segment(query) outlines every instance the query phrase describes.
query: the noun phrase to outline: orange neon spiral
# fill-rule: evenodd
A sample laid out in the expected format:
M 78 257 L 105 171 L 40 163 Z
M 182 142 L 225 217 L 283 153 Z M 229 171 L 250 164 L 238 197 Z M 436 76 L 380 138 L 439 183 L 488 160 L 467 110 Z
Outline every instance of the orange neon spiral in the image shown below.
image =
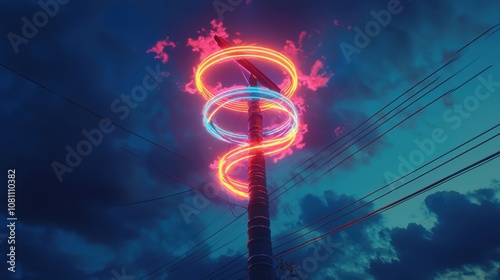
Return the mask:
M 261 149 L 265 155 L 272 155 L 283 151 L 290 147 L 294 141 L 298 130 L 298 114 L 294 105 L 290 100 L 297 88 L 298 82 L 295 66 L 287 57 L 273 50 L 256 46 L 237 46 L 220 50 L 206 57 L 198 66 L 195 78 L 197 89 L 207 101 L 203 113 L 203 120 L 208 132 L 220 140 L 240 145 L 226 154 L 219 160 L 218 176 L 222 185 L 240 197 L 248 198 L 248 186 L 246 180 L 240 180 L 230 175 L 232 169 L 241 162 L 249 158 L 249 151 L 253 149 Z M 288 77 L 287 82 L 280 93 L 261 87 L 250 87 L 242 86 L 229 89 L 222 92 L 214 93 L 204 85 L 202 77 L 212 67 L 224 62 L 243 58 L 267 61 L 281 68 Z M 265 128 L 263 141 L 259 145 L 250 146 L 246 139 L 246 134 L 236 133 L 226 130 L 216 124 L 214 117 L 222 108 L 237 112 L 247 112 L 248 108 L 247 101 L 253 98 L 258 98 L 261 102 L 261 111 L 277 110 L 288 116 L 284 122 L 272 128 Z

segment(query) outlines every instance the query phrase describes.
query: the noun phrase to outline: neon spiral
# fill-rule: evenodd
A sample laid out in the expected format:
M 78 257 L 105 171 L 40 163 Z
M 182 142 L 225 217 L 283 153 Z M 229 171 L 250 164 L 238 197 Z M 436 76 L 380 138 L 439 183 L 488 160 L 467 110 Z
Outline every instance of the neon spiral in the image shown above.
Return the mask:
M 230 175 L 232 169 L 240 163 L 250 157 L 249 152 L 253 149 L 261 149 L 265 155 L 271 155 L 284 151 L 293 144 L 298 130 L 298 114 L 296 108 L 290 100 L 296 90 L 298 82 L 296 70 L 292 62 L 282 54 L 269 49 L 255 46 L 239 46 L 222 49 L 208 56 L 202 61 L 197 70 L 195 78 L 198 91 L 207 101 L 203 111 L 203 122 L 208 132 L 220 140 L 239 145 L 238 147 L 225 154 L 219 162 L 218 171 L 218 176 L 222 185 L 240 197 L 248 198 L 247 182 L 235 178 Z M 223 62 L 235 60 L 243 58 L 249 58 L 267 61 L 279 66 L 288 76 L 287 82 L 280 93 L 266 88 L 239 86 L 215 94 L 206 87 L 202 80 L 203 75 L 211 68 Z M 215 116 L 222 108 L 237 112 L 247 112 L 249 99 L 259 99 L 262 111 L 271 110 L 277 110 L 287 115 L 284 122 L 272 128 L 264 128 L 263 135 L 263 140 L 259 145 L 250 146 L 247 140 L 247 134 L 231 132 L 216 123 Z

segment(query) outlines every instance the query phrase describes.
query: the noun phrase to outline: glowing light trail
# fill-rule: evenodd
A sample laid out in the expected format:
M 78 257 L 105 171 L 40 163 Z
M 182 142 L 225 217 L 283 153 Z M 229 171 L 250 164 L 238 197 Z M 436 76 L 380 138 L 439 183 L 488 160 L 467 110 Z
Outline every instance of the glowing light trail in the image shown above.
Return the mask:
M 275 51 L 266 48 L 255 46 L 239 46 L 222 49 L 210 55 L 203 60 L 198 67 L 195 77 L 198 90 L 207 101 L 203 111 L 203 122 L 210 134 L 222 141 L 240 145 L 224 155 L 219 162 L 218 171 L 218 176 L 222 185 L 240 197 L 248 198 L 248 185 L 246 180 L 240 180 L 230 175 L 232 170 L 241 163 L 250 157 L 249 152 L 254 149 L 262 149 L 265 155 L 272 155 L 283 151 L 292 145 L 298 131 L 298 113 L 290 99 L 296 91 L 298 82 L 296 69 L 292 62 L 285 56 Z M 213 92 L 204 85 L 202 77 L 215 66 L 223 62 L 236 60 L 245 63 L 247 58 L 256 59 L 270 62 L 281 68 L 287 75 L 287 81 L 280 93 L 266 88 L 237 86 L 218 93 Z M 215 116 L 223 109 L 238 112 L 248 112 L 248 100 L 257 99 L 261 102 L 261 111 L 276 110 L 286 116 L 284 121 L 279 125 L 263 130 L 263 142 L 255 146 L 250 146 L 247 140 L 248 135 L 230 131 L 217 124 Z

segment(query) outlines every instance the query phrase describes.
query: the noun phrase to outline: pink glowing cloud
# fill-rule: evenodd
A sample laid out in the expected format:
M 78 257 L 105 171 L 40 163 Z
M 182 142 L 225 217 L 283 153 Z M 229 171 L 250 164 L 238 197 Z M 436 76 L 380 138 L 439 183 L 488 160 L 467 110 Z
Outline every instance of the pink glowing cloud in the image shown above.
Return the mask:
M 272 156 L 273 162 L 276 163 L 284 158 L 289 155 L 293 155 L 293 150 L 295 149 L 299 150 L 305 148 L 304 136 L 308 131 L 308 124 L 304 123 L 301 117 L 306 111 L 306 103 L 304 97 L 295 95 L 291 100 L 297 109 L 299 117 L 299 130 L 293 143 L 290 147 L 282 152 Z
M 192 80 L 182 86 L 181 89 L 183 91 L 190 94 L 196 94 L 197 92 L 197 88 L 194 79 L 190 79 Z
M 298 75 L 299 82 L 301 86 L 304 86 L 313 91 L 317 91 L 319 88 L 326 87 L 330 79 L 333 75 L 333 73 L 328 73 L 323 70 L 325 64 L 319 59 L 314 62 L 309 74 L 303 73 L 300 69 L 300 67 L 297 67 Z M 296 44 L 290 40 L 286 40 L 286 43 L 283 48 L 285 54 L 297 63 L 300 62 L 304 52 L 303 47 L 303 42 L 304 38 L 308 35 L 304 30 L 299 34 L 298 43 Z
M 302 96 L 294 95 L 291 100 L 297 109 L 299 117 L 299 130 L 294 141 L 291 146 L 287 149 L 277 154 L 270 156 L 275 164 L 289 155 L 292 155 L 295 149 L 299 150 L 305 148 L 304 136 L 308 131 L 308 125 L 303 121 L 301 117 L 306 111 L 306 104 L 305 100 Z
M 160 59 L 164 64 L 168 62 L 169 56 L 165 51 L 165 48 L 168 47 L 175 48 L 176 44 L 168 39 L 170 38 L 168 36 L 165 40 L 161 40 L 157 42 L 154 46 L 147 50 L 147 54 L 148 53 L 152 52 L 156 54 L 155 57 L 156 59 Z
M 344 127 L 342 126 L 337 126 L 334 131 L 336 137 L 337 136 L 338 136 L 343 133 L 344 129 Z
M 224 26 L 222 21 L 213 19 L 210 23 L 212 29 L 206 30 L 205 28 L 201 28 L 201 30 L 197 32 L 199 34 L 197 38 L 188 38 L 187 42 L 187 46 L 191 47 L 191 51 L 199 53 L 198 61 L 201 61 L 211 54 L 221 49 L 214 40 L 214 36 L 216 35 L 223 38 L 228 39 L 229 35 L 226 30 Z M 196 66 L 193 69 L 193 74 L 189 82 L 180 86 L 180 89 L 185 92 L 191 94 L 196 94 L 197 92 L 196 84 L 194 80 L 194 76 L 196 72 Z M 217 92 L 225 90 L 235 86 L 227 87 L 223 87 L 221 83 L 217 83 L 217 85 L 213 87 L 207 86 L 208 89 L 213 92 Z M 234 44 L 238 44 L 242 43 L 242 40 L 238 38 L 233 38 L 232 41 Z M 237 36 L 241 35 L 241 32 L 238 31 L 234 33 Z
M 290 40 L 286 40 L 286 43 L 284 47 L 283 46 L 284 53 L 291 57 L 295 58 L 299 56 L 302 52 L 302 49 L 298 47 Z
M 191 47 L 193 52 L 199 52 L 200 56 L 199 57 L 200 62 L 207 56 L 216 51 L 220 49 L 217 44 L 213 39 L 215 35 L 227 39 L 229 35 L 226 30 L 226 26 L 225 28 L 222 21 L 213 19 L 210 23 L 211 25 L 211 30 L 209 30 L 207 34 L 206 28 L 202 28 L 201 31 L 198 31 L 198 35 L 205 31 L 206 35 L 200 35 L 195 39 L 188 37 L 187 46 Z
M 305 58 L 304 54 L 303 43 L 306 38 L 311 38 L 312 35 L 304 31 L 299 34 L 297 43 L 295 43 L 291 40 L 286 40 L 283 50 L 285 54 L 295 62 L 298 76 L 299 86 L 307 88 L 309 90 L 314 92 L 323 87 L 327 87 L 329 81 L 333 74 L 328 72 L 324 69 L 324 64 L 322 60 L 326 60 L 323 56 L 321 59 L 316 59 L 310 69 L 309 74 L 305 74 L 301 69 L 300 65 Z M 290 148 L 272 157 L 275 163 L 289 155 L 293 154 L 293 149 L 301 149 L 305 147 L 304 136 L 308 131 L 308 126 L 300 117 L 299 131 L 294 142 Z M 292 98 L 292 101 L 298 110 L 299 116 L 303 115 L 306 111 L 306 101 L 303 94 L 303 91 L 298 90 L 297 94 Z M 286 84 L 286 80 L 281 83 L 281 87 Z M 315 32 L 319 34 L 319 30 Z
M 298 43 L 300 48 L 302 49 L 303 45 L 303 41 L 306 36 L 307 36 L 307 32 L 306 31 L 302 31 L 299 35 Z
M 321 72 L 319 71 L 323 70 L 324 66 L 323 62 L 319 60 L 316 60 L 311 68 L 310 73 L 309 75 L 299 75 L 299 83 L 304 86 L 313 91 L 317 91 L 319 88 L 326 87 L 330 79 L 333 75 L 334 74 L 328 74 L 325 72 Z

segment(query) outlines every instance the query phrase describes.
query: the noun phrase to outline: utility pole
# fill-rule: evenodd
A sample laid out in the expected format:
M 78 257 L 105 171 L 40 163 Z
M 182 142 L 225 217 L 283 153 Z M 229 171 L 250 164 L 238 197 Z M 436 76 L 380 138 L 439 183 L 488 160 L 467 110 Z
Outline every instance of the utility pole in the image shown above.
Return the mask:
M 249 195 L 248 212 L 248 241 L 247 246 L 249 254 L 247 271 L 248 269 L 249 280 L 274 280 L 275 278 L 271 239 L 271 234 L 269 214 L 269 203 L 266 180 L 265 159 L 264 154 L 262 149 L 257 148 L 249 150 L 251 156 L 248 160 L 248 191 Z M 263 129 L 262 125 L 263 121 L 259 99 L 253 98 L 248 101 L 248 138 L 250 146 L 253 147 L 260 145 L 263 139 Z M 250 86 L 257 86 L 257 78 L 251 74 L 249 81 Z
M 248 280 L 275 280 L 274 263 L 272 248 L 270 223 L 269 212 L 269 203 L 266 180 L 265 159 L 263 149 L 250 149 L 251 156 L 248 160 L 248 192 L 249 196 L 248 209 L 248 239 L 247 246 L 249 254 L 248 257 Z M 258 146 L 262 143 L 263 137 L 263 122 L 262 113 L 260 107 L 260 102 L 258 98 L 251 98 L 248 102 L 248 140 L 251 147 Z M 249 61 L 245 59 L 237 59 L 236 62 L 250 72 L 249 86 L 253 87 L 257 86 L 257 82 L 270 89 L 275 91 L 280 92 L 280 88 L 260 70 Z M 228 41 L 220 37 L 216 36 L 214 38 L 221 49 L 227 48 L 232 46 Z
M 248 199 L 248 238 L 247 247 L 249 252 L 247 269 L 249 280 L 275 280 L 269 212 L 269 198 L 266 183 L 265 155 L 277 154 L 291 147 L 296 138 L 299 127 L 298 113 L 293 103 L 290 99 L 298 87 L 298 76 L 294 65 L 290 59 L 278 52 L 267 48 L 256 46 L 233 46 L 223 38 L 214 35 L 214 39 L 222 50 L 212 53 L 202 60 L 197 69 L 195 75 L 196 86 L 201 95 L 207 100 L 203 110 L 203 123 L 210 134 L 225 142 L 239 144 L 236 148 L 229 151 L 218 160 L 218 174 L 221 185 L 228 189 L 239 197 Z M 202 77 L 205 72 L 213 66 L 226 61 L 235 61 L 250 74 L 249 87 L 235 86 L 216 94 L 204 84 Z M 248 133 L 242 133 L 229 131 L 218 125 L 215 116 L 222 108 L 231 111 L 248 113 Z M 282 69 L 288 77 L 282 89 L 246 58 L 252 58 L 270 63 Z M 279 125 L 268 129 L 264 132 L 262 110 L 278 110 L 288 118 Z M 246 181 L 232 176 L 232 170 L 244 161 L 248 162 L 247 177 Z

